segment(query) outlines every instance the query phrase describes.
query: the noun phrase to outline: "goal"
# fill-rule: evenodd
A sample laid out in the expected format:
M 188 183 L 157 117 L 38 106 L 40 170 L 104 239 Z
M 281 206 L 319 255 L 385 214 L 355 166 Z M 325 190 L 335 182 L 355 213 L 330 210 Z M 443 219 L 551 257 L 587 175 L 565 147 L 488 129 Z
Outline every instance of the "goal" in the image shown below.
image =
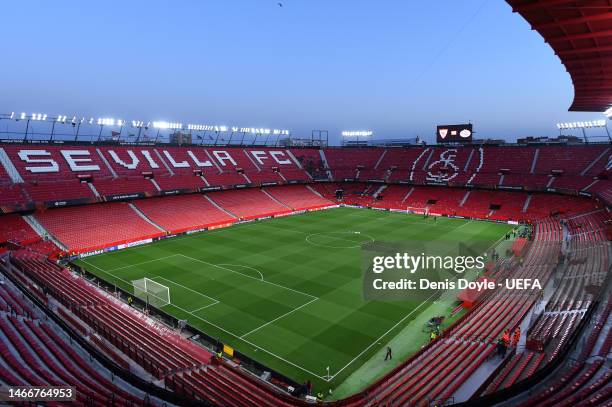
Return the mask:
M 154 307 L 159 307 L 170 304 L 170 292 L 168 287 L 147 278 L 132 281 L 133 286 L 134 296 L 141 299 Z

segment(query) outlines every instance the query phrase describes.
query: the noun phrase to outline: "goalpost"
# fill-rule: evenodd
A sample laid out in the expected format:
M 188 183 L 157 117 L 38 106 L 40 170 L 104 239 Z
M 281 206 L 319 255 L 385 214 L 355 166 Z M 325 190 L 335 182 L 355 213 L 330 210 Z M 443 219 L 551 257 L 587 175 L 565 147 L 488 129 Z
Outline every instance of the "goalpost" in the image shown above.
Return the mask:
M 142 300 L 155 307 L 159 307 L 170 304 L 170 294 L 169 287 L 156 282 L 148 278 L 141 279 L 132 281 L 133 286 L 134 296 Z

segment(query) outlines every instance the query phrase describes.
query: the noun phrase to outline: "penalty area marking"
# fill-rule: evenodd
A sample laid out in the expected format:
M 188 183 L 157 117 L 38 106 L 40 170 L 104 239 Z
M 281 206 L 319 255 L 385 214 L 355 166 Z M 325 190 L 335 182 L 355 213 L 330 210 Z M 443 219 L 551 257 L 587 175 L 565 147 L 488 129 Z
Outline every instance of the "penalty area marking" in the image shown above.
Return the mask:
M 227 264 L 219 263 L 218 266 L 223 266 L 228 267 L 226 266 L 233 267 L 237 267 L 245 269 L 249 269 L 254 271 L 258 273 L 260 275 L 260 279 L 261 281 L 265 281 L 262 272 L 257 269 L 253 267 L 245 265 L 235 264 Z M 241 273 L 239 274 L 244 274 L 242 273 Z
M 201 293 L 183 285 L 172 280 L 170 280 L 161 276 L 156 276 L 149 279 L 155 281 L 155 279 L 160 279 L 180 287 L 184 289 L 211 300 L 214 302 L 212 303 L 204 306 L 191 311 L 190 312 L 192 313 L 211 306 L 219 304 L 220 302 L 219 300 L 202 293 Z M 171 303 L 170 304 L 175 306 L 175 304 Z
M 199 310 L 189 311 L 175 304 L 169 303 L 174 307 L 192 316 L 193 317 L 202 321 L 251 346 L 264 352 L 298 369 L 322 380 L 329 381 L 326 376 L 321 376 L 303 367 L 280 356 L 259 346 L 220 326 L 210 321 L 195 314 L 195 312 Z M 113 275 L 107 271 L 85 260 L 80 259 L 85 263 L 111 276 L 128 284 L 132 284 L 131 283 Z M 265 281 L 263 282 L 271 284 L 293 291 L 300 293 L 299 291 L 273 283 Z M 301 293 L 314 298 L 309 303 L 319 298 L 309 295 L 311 294 Z M 163 278 L 165 280 L 178 285 L 178 284 L 171 280 Z M 247 277 L 260 281 L 261 280 L 248 276 Z M 211 263 L 206 263 L 215 266 L 217 266 Z M 226 270 L 234 272 L 228 269 Z
M 341 232 L 323 232 L 310 234 L 305 238 L 306 242 L 314 246 L 330 248 L 337 249 L 344 249 L 359 248 L 364 243 L 368 241 L 373 242 L 376 240 L 373 237 L 367 234 L 355 231 L 343 231 Z M 339 241 L 343 241 L 348 242 L 353 244 L 351 245 L 339 245 L 337 246 L 325 243 L 319 243 L 311 239 L 317 236 L 321 236 Z M 363 236 L 367 239 L 358 242 L 354 240 L 336 236 L 335 235 Z

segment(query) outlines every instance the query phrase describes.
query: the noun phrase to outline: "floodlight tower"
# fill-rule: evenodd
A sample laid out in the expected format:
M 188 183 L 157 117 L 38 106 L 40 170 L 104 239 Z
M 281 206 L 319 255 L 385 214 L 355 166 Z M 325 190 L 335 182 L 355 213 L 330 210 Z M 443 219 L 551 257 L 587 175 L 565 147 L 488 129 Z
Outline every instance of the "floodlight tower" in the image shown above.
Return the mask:
M 582 121 L 574 122 L 558 123 L 557 126 L 561 134 L 562 129 L 569 129 L 571 130 L 576 129 L 580 129 L 583 135 L 584 142 L 588 144 L 588 140 L 585 129 L 596 128 L 605 128 L 609 141 L 612 141 L 610 137 L 609 129 L 607 128 L 607 124 L 605 120 L 599 119 L 600 120 Z
M 29 128 L 30 121 L 46 121 L 48 116 L 47 114 L 39 113 L 33 113 L 29 116 L 25 113 L 21 113 L 21 119 L 23 120 L 27 120 L 26 125 L 26 130 L 23 141 L 27 141 L 28 132 Z

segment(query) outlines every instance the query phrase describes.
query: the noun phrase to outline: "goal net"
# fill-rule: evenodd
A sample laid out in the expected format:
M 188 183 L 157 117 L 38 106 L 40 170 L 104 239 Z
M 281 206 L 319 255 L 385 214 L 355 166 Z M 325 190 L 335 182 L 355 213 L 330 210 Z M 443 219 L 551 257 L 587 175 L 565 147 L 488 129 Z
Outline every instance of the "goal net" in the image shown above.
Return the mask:
M 168 287 L 147 278 L 132 281 L 134 293 L 134 296 L 141 299 L 154 307 L 159 307 L 170 304 L 170 292 Z

